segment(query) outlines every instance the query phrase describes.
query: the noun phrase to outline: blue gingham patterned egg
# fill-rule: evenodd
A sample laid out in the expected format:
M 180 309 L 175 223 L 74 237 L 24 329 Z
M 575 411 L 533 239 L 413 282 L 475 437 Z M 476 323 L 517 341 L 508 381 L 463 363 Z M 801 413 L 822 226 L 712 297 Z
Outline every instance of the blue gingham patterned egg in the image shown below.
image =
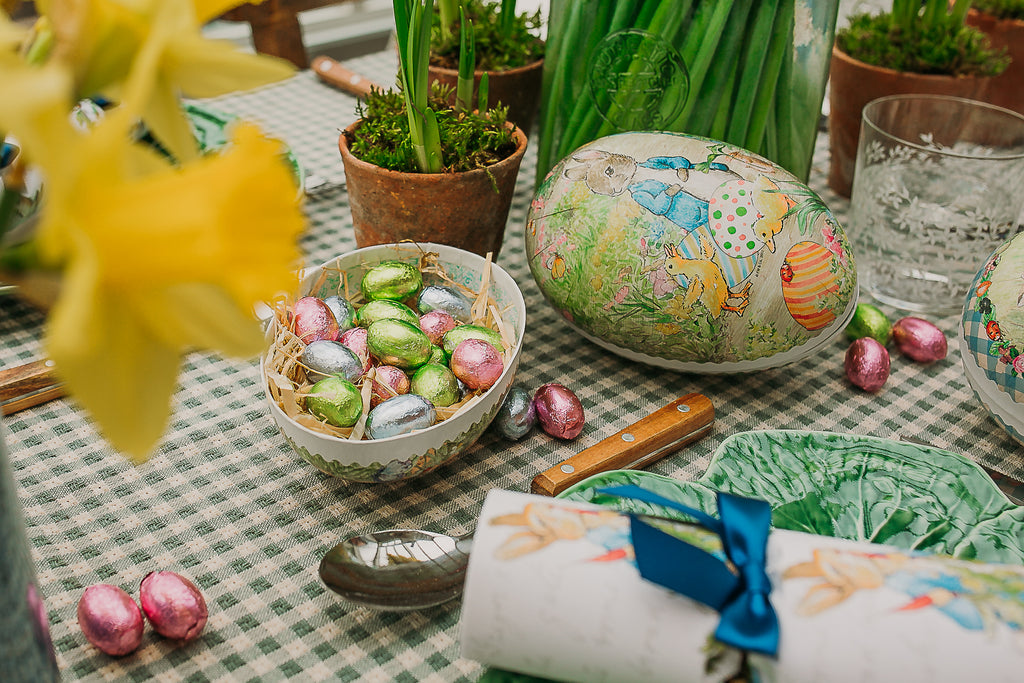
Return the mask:
M 1024 232 L 1000 246 L 989 258 L 976 276 L 966 297 L 961 324 L 960 347 L 965 374 L 975 394 L 997 423 L 1019 442 L 1024 443 Z

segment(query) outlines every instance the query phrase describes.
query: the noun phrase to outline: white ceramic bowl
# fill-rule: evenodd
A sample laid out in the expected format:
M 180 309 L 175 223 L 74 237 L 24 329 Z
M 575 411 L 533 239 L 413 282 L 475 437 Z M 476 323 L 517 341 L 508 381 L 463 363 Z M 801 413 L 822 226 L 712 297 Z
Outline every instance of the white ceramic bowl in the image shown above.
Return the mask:
M 490 292 L 500 311 L 504 322 L 514 332 L 516 341 L 511 360 L 497 382 L 474 404 L 464 408 L 457 414 L 426 429 L 385 439 L 356 441 L 328 435 L 310 429 L 289 418 L 267 390 L 267 369 L 263 366 L 263 380 L 271 415 L 285 438 L 299 455 L 325 473 L 345 480 L 370 483 L 401 480 L 425 474 L 448 461 L 473 444 L 490 424 L 512 385 L 518 366 L 526 320 L 525 302 L 517 284 L 506 271 L 492 262 Z M 436 252 L 447 275 L 458 283 L 479 292 L 486 260 L 478 255 L 446 245 L 428 243 L 376 245 L 349 252 L 307 272 L 300 286 L 300 296 L 310 295 L 324 297 L 338 293 L 343 274 L 347 272 L 350 289 L 356 290 L 366 266 L 388 260 L 399 260 L 417 263 L 421 251 Z

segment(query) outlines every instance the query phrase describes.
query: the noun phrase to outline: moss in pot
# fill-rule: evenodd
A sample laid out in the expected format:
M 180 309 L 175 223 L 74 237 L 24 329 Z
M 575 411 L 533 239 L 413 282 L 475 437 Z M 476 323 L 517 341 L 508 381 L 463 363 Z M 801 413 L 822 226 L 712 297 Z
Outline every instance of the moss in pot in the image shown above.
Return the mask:
M 400 91 L 373 90 L 356 112 L 362 117 L 343 132 L 338 142 L 343 159 L 357 247 L 409 240 L 444 243 L 483 255 L 489 252 L 498 256 L 518 171 L 526 146 L 525 134 L 506 120 L 505 108 L 486 108 L 486 94 L 482 92 L 483 111 L 469 111 L 472 79 L 468 65 L 463 71 L 454 106 L 448 104 L 448 89 L 438 86 L 428 87 L 427 69 L 433 0 L 394 0 L 400 59 Z M 473 41 L 468 26 L 461 34 L 467 56 L 471 56 Z
M 993 49 L 984 33 L 965 23 L 971 0 L 893 0 L 891 12 L 852 15 L 847 26 L 837 30 L 830 71 L 829 102 L 829 125 L 831 156 L 829 184 L 840 195 L 848 197 L 851 191 L 862 110 L 867 103 L 880 97 L 905 93 L 938 94 L 985 100 L 992 77 L 1005 69 L 1008 61 L 1004 50 Z

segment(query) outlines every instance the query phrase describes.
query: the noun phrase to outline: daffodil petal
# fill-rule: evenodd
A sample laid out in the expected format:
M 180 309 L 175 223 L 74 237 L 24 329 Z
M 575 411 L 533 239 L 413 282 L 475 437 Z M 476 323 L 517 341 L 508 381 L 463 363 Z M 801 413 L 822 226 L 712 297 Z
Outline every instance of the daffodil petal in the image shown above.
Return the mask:
M 217 96 L 233 91 L 246 90 L 276 82 L 291 77 L 295 72 L 294 65 L 282 59 L 240 52 L 230 43 L 207 40 L 196 36 L 181 35 L 168 46 L 163 67 L 169 79 L 178 85 L 187 97 L 204 98 Z
M 0 80 L 0 130 L 14 133 L 29 159 L 38 164 L 44 164 L 50 161 L 57 162 L 66 151 L 73 130 L 68 120 L 68 113 L 72 105 L 70 96 L 71 88 L 70 73 L 54 65 L 42 68 L 5 66 L 3 76 Z
M 198 23 L 203 24 L 218 17 L 231 9 L 244 4 L 251 4 L 256 5 L 260 4 L 265 0 L 192 0 L 193 9 Z

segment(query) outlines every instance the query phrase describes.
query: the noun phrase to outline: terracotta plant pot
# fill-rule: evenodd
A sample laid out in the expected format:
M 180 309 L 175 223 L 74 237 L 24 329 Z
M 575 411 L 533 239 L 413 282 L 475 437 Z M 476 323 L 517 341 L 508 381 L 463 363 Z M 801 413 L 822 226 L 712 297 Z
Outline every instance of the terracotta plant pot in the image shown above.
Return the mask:
M 502 242 L 518 173 L 527 145 L 527 138 L 518 127 L 513 132 L 518 147 L 511 156 L 486 168 L 457 173 L 424 174 L 393 171 L 363 161 L 353 156 L 349 148 L 350 137 L 362 121 L 357 121 L 343 131 L 339 138 L 339 147 L 343 161 L 356 245 L 362 247 L 408 240 L 440 243 L 464 249 L 483 256 L 490 252 L 497 258 Z
M 508 107 L 508 119 L 528 134 L 539 107 L 541 85 L 544 59 L 540 59 L 528 65 L 503 71 L 488 71 L 489 88 L 488 103 L 491 107 L 499 102 Z M 431 65 L 428 69 L 428 76 L 431 82 L 436 81 L 451 88 L 452 92 L 449 103 L 454 106 L 458 72 L 454 69 Z M 477 108 L 476 94 L 478 90 L 482 71 L 476 71 L 474 75 L 474 96 L 472 107 Z
M 829 99 L 829 130 L 831 155 L 829 185 L 839 195 L 849 198 L 852 187 L 861 122 L 861 112 L 867 103 L 880 97 L 898 94 L 941 94 L 985 101 L 993 77 L 927 75 L 896 71 L 867 64 L 851 58 L 834 46 L 830 68 Z
M 1014 19 L 1001 20 L 972 8 L 968 13 L 966 21 L 968 25 L 975 26 L 986 34 L 994 48 L 1005 48 L 1012 61 L 1005 71 L 994 78 L 987 99 L 990 103 L 1017 111 L 1024 114 L 1024 20 Z

